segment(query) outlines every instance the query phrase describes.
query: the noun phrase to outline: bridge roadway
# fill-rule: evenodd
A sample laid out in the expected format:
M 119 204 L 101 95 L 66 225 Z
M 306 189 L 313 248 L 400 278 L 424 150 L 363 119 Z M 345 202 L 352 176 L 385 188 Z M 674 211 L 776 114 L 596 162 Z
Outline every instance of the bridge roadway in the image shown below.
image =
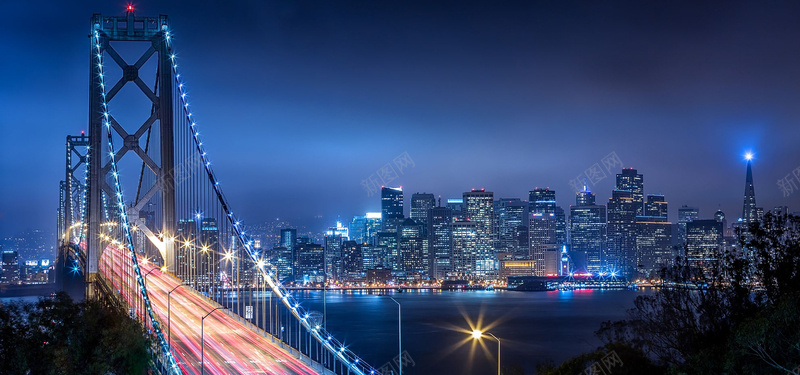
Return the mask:
M 222 310 L 217 310 L 207 317 L 204 324 L 205 358 L 205 374 L 319 374 L 320 370 L 315 370 L 268 339 L 227 314 Z M 201 374 L 200 358 L 201 354 L 201 317 L 220 305 L 215 304 L 188 286 L 184 286 L 175 290 L 171 295 L 170 309 L 172 351 L 184 374 Z M 142 274 L 146 275 L 146 285 L 154 310 L 158 315 L 165 334 L 167 334 L 168 304 L 167 293 L 179 284 L 178 280 L 170 274 L 163 273 L 152 265 L 140 265 Z M 120 262 L 130 258 L 129 252 L 115 247 L 108 247 L 106 251 L 115 251 L 115 265 L 112 269 L 118 278 L 120 269 L 124 270 Z

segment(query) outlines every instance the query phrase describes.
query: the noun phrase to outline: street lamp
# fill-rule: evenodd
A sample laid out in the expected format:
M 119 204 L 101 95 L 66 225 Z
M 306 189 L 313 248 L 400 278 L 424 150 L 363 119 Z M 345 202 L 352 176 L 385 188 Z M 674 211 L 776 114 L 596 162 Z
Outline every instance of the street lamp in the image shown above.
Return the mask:
M 171 293 L 175 291 L 175 290 L 180 287 L 184 285 L 182 284 L 178 284 L 178 285 L 168 292 L 168 347 L 171 353 L 171 308 L 170 310 L 171 304 L 170 305 L 171 300 Z
M 498 343 L 498 347 L 497 374 L 500 375 L 501 373 L 500 351 L 500 339 L 496 337 L 496 336 L 489 332 L 485 332 L 488 335 L 495 339 Z M 483 336 L 484 332 L 481 332 L 482 331 L 475 329 L 477 330 L 473 330 L 471 334 L 474 339 L 476 339 L 480 340 Z
M 146 275 L 143 276 L 145 287 L 147 287 L 147 279 L 146 279 L 148 275 L 154 271 L 158 270 L 158 268 L 152 268 L 151 270 L 144 274 Z
M 396 300 L 392 297 L 387 295 L 381 295 L 388 297 L 398 305 L 398 359 L 399 375 L 402 375 L 402 341 L 401 320 L 402 322 L 401 315 L 401 304 Z
M 224 309 L 224 307 L 216 307 L 210 311 L 204 316 L 201 319 L 201 375 L 204 375 L 204 319 L 208 317 L 210 315 L 215 311 L 220 309 Z

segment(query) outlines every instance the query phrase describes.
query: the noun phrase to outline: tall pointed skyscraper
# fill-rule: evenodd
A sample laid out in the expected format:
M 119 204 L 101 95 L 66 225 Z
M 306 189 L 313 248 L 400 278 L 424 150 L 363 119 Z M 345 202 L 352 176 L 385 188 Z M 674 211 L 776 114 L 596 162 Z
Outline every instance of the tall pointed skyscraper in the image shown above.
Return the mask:
M 743 208 L 742 223 L 745 227 L 751 223 L 756 222 L 758 219 L 753 180 L 751 164 L 753 157 L 752 153 L 748 152 L 745 156 L 747 163 L 747 168 Z

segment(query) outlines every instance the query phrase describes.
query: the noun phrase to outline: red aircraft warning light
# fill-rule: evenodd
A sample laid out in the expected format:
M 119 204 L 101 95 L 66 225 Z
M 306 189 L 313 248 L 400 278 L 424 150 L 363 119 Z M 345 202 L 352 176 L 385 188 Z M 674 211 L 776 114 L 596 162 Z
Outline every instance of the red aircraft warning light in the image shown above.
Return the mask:
M 132 12 L 134 9 L 132 4 L 128 4 L 130 5 L 127 5 L 127 10 L 128 12 Z

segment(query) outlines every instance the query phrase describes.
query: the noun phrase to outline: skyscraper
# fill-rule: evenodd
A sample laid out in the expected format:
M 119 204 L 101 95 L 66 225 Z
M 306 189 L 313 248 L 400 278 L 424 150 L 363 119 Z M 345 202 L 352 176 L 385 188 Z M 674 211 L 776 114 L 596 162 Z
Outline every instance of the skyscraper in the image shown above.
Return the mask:
M 631 191 L 618 189 L 612 191 L 612 196 L 609 198 L 607 215 L 607 244 L 608 248 L 605 272 L 617 272 L 623 275 L 629 275 L 633 273 L 636 267 L 635 261 L 636 255 L 635 246 L 637 209 L 638 205 Z
M 593 205 L 596 203 L 596 198 L 595 194 L 585 188 L 584 190 L 576 193 L 576 206 L 580 206 Z
M 423 223 L 427 223 L 428 215 L 428 211 L 432 208 L 436 206 L 436 201 L 434 195 L 429 193 L 414 193 L 411 199 L 411 203 L 410 218 L 418 222 Z
M 446 201 L 446 207 L 452 210 L 453 214 L 454 220 L 463 221 L 465 220 L 464 213 L 463 202 L 463 198 L 451 198 Z
M 354 275 L 363 274 L 364 271 L 363 266 L 363 261 L 362 244 L 355 241 L 344 241 L 342 244 L 342 273 L 345 279 L 351 279 Z
M 758 221 L 758 215 L 754 190 L 753 178 L 751 164 L 752 158 L 752 154 L 748 153 L 746 156 L 747 162 L 746 181 L 745 183 L 744 198 L 742 220 L 742 227 L 745 231 L 750 224 Z
M 214 278 L 218 273 L 218 266 L 220 262 L 219 245 L 219 231 L 216 218 L 202 218 L 200 222 L 200 243 L 199 261 L 200 273 L 199 280 L 201 284 L 210 285 L 216 285 Z
M 643 216 L 652 217 L 657 217 L 664 218 L 664 220 L 667 220 L 668 214 L 668 205 L 663 195 L 647 194 L 647 200 L 645 203 Z
M 678 227 L 678 235 L 679 245 L 683 246 L 686 242 L 686 224 L 690 222 L 699 218 L 699 209 L 695 207 L 691 207 L 684 205 L 678 209 L 678 217 L 677 221 Z
M 555 243 L 561 246 L 565 245 L 567 241 L 566 219 L 564 210 L 556 203 L 556 192 L 547 188 L 536 188 L 529 192 L 529 211 L 532 213 L 539 213 L 546 214 L 553 213 L 555 228 Z
M 389 268 L 395 270 L 402 270 L 402 260 L 398 245 L 398 234 L 389 232 L 379 232 L 376 237 L 377 248 L 384 252 L 380 254 L 375 254 L 375 259 L 381 261 L 380 265 L 386 268 Z
M 721 222 L 713 219 L 708 220 L 697 220 L 687 223 L 687 233 L 686 258 L 690 266 L 702 270 L 708 275 L 717 266 L 723 243 L 723 228 Z
M 643 175 L 638 173 L 636 169 L 630 168 L 623 168 L 620 174 L 616 174 L 616 189 L 619 190 L 630 191 L 636 210 L 635 215 L 643 216 Z
M 605 267 L 606 225 L 606 206 L 595 204 L 595 195 L 588 190 L 584 190 L 576 195 L 576 206 L 570 206 L 570 237 L 572 257 L 575 269 L 584 269 L 590 272 L 600 272 Z
M 423 228 L 424 224 L 410 218 L 403 221 L 399 228 L 399 245 L 402 261 L 402 270 L 411 273 L 423 275 L 428 275 L 429 265 L 428 240 L 423 235 L 425 231 Z
M 185 283 L 192 284 L 196 281 L 197 267 L 196 261 L 197 227 L 196 222 L 192 219 L 179 219 L 177 227 L 176 246 L 176 276 Z
M 443 279 L 448 273 L 452 271 L 452 235 L 453 213 L 451 209 L 446 207 L 434 207 L 429 211 L 428 224 L 429 251 L 431 258 L 431 268 L 430 275 L 437 279 Z
M 501 199 L 497 201 L 495 207 L 496 211 L 495 215 L 498 234 L 498 251 L 509 252 L 515 255 L 527 254 L 528 248 L 522 248 L 519 240 L 521 228 L 528 225 L 528 203 L 516 198 L 511 199 Z
M 670 222 L 656 217 L 642 216 L 638 216 L 636 225 L 637 227 L 637 235 L 635 239 L 636 252 L 635 265 L 635 271 L 645 277 L 656 277 L 662 268 L 670 266 L 674 260 L 671 244 L 672 226 Z
M 558 257 L 549 260 L 547 255 L 553 252 L 557 255 L 559 246 L 556 242 L 556 228 L 555 213 L 551 212 L 547 213 L 531 212 L 529 231 L 529 242 L 530 250 L 529 259 L 534 260 L 534 274 L 537 276 L 546 276 L 547 273 L 556 273 L 558 270 Z
M 396 188 L 382 187 L 381 192 L 381 198 L 382 230 L 380 231 L 395 233 L 397 232 L 397 227 L 404 218 L 403 207 L 403 192 L 401 187 Z
M 672 225 L 668 220 L 668 204 L 663 195 L 656 195 L 648 194 L 644 207 L 645 216 L 636 216 L 636 234 L 635 239 L 636 259 L 636 272 L 645 277 L 657 276 L 661 269 L 671 265 L 674 260 L 671 244 L 672 240 Z
M 325 265 L 325 269 L 328 277 L 334 280 L 339 280 L 342 273 L 342 248 L 343 242 L 347 239 L 334 231 L 329 230 L 324 238 L 325 242 L 324 257 Z
M 295 277 L 297 281 L 304 282 L 324 282 L 324 257 L 325 249 L 320 244 L 306 243 L 299 243 L 296 245 L 297 261 L 297 268 L 295 271 Z
M 494 224 L 494 202 L 493 193 L 485 191 L 485 189 L 472 189 L 472 191 L 463 193 L 465 220 L 475 223 L 475 228 L 477 236 L 477 242 L 476 246 L 477 256 L 475 275 L 479 278 L 490 278 L 496 275 L 496 258 L 495 254 L 496 234 Z
M 2 271 L 0 274 L 0 283 L 5 284 L 16 284 L 20 282 L 19 263 L 19 255 L 17 251 L 11 250 L 5 250 L 0 254 L 1 256 L 0 268 Z
M 469 221 L 457 221 L 452 224 L 452 268 L 453 272 L 460 277 L 467 278 L 475 278 L 477 275 L 478 263 L 479 259 L 478 252 L 478 238 L 477 223 Z
M 297 235 L 297 229 L 285 228 L 280 230 L 280 234 L 279 253 L 275 255 L 278 257 L 275 264 L 278 269 L 279 274 L 289 276 L 294 280 L 294 271 L 297 267 L 297 257 L 296 253 Z
M 356 242 L 360 244 L 368 241 L 365 240 L 366 220 L 365 216 L 354 216 L 349 225 L 348 224 L 349 232 L 348 230 L 349 239 Z
M 375 244 L 375 240 L 376 234 L 380 231 L 382 224 L 382 214 L 379 212 L 367 212 L 364 217 L 365 217 L 365 226 L 363 234 L 363 242 Z

